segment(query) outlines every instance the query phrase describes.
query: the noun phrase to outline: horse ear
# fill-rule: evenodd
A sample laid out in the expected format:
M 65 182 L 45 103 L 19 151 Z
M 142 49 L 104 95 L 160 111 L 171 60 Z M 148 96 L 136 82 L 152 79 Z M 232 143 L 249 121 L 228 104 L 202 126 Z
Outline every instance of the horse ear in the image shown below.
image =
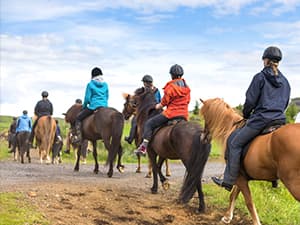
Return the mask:
M 203 105 L 205 101 L 200 98 L 199 100 L 202 102 Z
M 128 99 L 126 98 L 130 95 L 127 93 L 122 93 L 123 98 L 126 99 Z
M 66 116 L 66 113 L 62 113 L 62 115 Z

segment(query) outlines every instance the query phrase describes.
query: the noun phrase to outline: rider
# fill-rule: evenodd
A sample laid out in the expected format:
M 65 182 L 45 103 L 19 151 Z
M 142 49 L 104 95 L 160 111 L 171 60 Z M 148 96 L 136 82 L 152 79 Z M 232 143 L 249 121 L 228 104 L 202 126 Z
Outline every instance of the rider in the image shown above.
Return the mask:
M 23 115 L 19 117 L 17 122 L 16 133 L 18 134 L 20 132 L 24 131 L 31 132 L 32 128 L 32 123 L 31 119 L 28 115 L 28 111 L 26 110 L 24 110 L 23 113 Z
M 150 88 L 153 92 L 155 97 L 156 103 L 159 103 L 161 100 L 161 95 L 159 89 L 154 86 L 153 84 L 153 80 L 152 76 L 148 75 L 144 75 L 142 79 L 143 84 L 145 88 Z M 131 123 L 131 127 L 129 137 L 125 137 L 125 141 L 127 141 L 130 145 L 134 139 L 136 134 L 137 126 L 136 116 L 135 115 L 132 119 Z
M 159 127 L 167 123 L 171 119 L 180 117 L 188 121 L 188 105 L 190 101 L 190 89 L 186 83 L 186 82 L 182 77 L 184 73 L 183 69 L 180 65 L 176 64 L 170 67 L 170 72 L 172 80 L 167 83 L 164 88 L 164 95 L 160 103 L 156 103 L 155 109 L 161 109 L 166 105 L 167 109 L 163 111 L 163 112 L 149 119 L 145 124 L 143 135 L 143 141 L 135 152 L 136 154 L 140 154 L 145 155 L 147 151 L 147 147 L 150 139 L 152 135 L 154 129 Z
M 81 127 L 82 121 L 90 115 L 94 113 L 94 111 L 100 108 L 101 107 L 106 107 L 108 106 L 108 102 L 109 92 L 107 83 L 105 82 L 103 78 L 103 74 L 100 68 L 96 67 L 92 69 L 91 74 L 91 81 L 87 84 L 84 101 L 83 105 L 83 109 L 78 115 L 76 118 L 75 125 L 75 132 L 76 134 L 73 141 L 74 144 L 79 143 L 81 142 L 82 138 Z
M 276 123 L 285 124 L 286 120 L 285 113 L 284 113 L 288 105 L 290 98 L 290 86 L 288 81 L 284 75 L 278 69 L 279 62 L 282 58 L 282 54 L 279 48 L 271 46 L 266 49 L 265 50 L 262 57 L 264 65 L 263 70 L 254 76 L 250 85 L 246 93 L 246 98 L 243 109 L 243 117 L 247 120 L 246 125 L 237 131 L 236 135 L 228 144 L 228 149 L 229 153 L 224 174 L 224 179 L 220 179 L 216 177 L 212 177 L 212 180 L 218 185 L 225 188 L 226 190 L 230 191 L 235 183 L 239 174 L 240 164 L 240 159 L 243 147 L 255 137 L 266 127 L 276 121 Z
M 37 117 L 37 118 L 34 122 L 29 139 L 29 143 L 31 147 L 35 133 L 35 128 L 37 124 L 39 119 L 43 116 L 48 116 L 48 115 L 52 116 L 53 112 L 53 106 L 51 102 L 49 101 L 48 97 L 48 93 L 47 91 L 43 91 L 41 94 L 42 96 L 42 100 L 38 101 L 35 107 L 34 112 Z

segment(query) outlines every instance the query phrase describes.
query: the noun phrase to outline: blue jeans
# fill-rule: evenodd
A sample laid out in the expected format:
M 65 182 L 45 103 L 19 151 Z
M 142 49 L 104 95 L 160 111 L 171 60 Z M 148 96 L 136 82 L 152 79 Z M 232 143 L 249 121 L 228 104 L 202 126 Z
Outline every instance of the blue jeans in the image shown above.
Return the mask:
M 159 127 L 165 124 L 170 120 L 162 114 L 161 113 L 159 114 L 154 116 L 147 120 L 144 127 L 143 134 L 143 139 L 145 139 L 149 141 L 151 139 L 154 129 Z
M 234 185 L 239 174 L 241 159 L 242 152 L 244 147 L 248 143 L 254 138 L 261 132 L 261 130 L 257 130 L 249 127 L 247 125 L 238 130 L 234 138 L 227 144 L 227 151 L 229 151 L 228 156 L 227 162 L 224 174 L 224 183 L 230 184 Z

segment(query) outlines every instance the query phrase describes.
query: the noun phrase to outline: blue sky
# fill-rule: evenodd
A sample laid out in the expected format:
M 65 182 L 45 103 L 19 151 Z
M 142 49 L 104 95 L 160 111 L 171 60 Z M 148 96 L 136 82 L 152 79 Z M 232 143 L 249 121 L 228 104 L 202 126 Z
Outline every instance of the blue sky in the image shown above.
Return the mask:
M 80 1 L 40 0 L 32 1 L 0 0 L 1 19 L 0 34 L 1 59 L 0 64 L 1 79 L 0 84 L 0 114 L 18 116 L 26 108 L 31 116 L 36 102 L 41 99 L 40 93 L 46 89 L 49 93 L 49 99 L 54 103 L 54 116 L 60 116 L 72 105 L 76 98 L 83 98 L 86 85 L 89 81 L 91 68 L 97 66 L 102 69 L 110 90 L 109 105 L 121 110 L 124 102 L 122 92 L 130 93 L 142 85 L 141 78 L 145 73 L 153 76 L 155 84 L 161 91 L 166 82 L 170 80 L 169 67 L 176 63 L 182 65 L 185 72 L 184 76 L 191 89 L 191 98 L 190 109 L 194 108 L 196 100 L 216 97 L 220 97 L 233 106 L 244 103 L 245 92 L 253 76 L 262 69 L 263 64 L 261 58 L 264 48 L 273 45 L 278 46 L 283 51 L 283 59 L 280 65 L 280 69 L 290 82 L 292 90 L 291 97 L 300 97 L 300 0 L 290 0 L 261 1 L 253 0 L 229 1 L 209 0 L 150 0 L 120 0 L 110 1 L 92 0 Z

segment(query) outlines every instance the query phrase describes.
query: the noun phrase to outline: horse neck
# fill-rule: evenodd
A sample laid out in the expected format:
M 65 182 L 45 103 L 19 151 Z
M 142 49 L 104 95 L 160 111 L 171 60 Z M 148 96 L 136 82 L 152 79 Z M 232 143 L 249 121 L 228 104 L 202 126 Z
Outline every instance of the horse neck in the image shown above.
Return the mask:
M 242 117 L 237 113 L 232 110 L 228 111 L 217 111 L 209 113 L 206 114 L 208 115 L 204 115 L 206 128 L 211 132 L 212 138 L 216 140 L 217 142 L 221 144 L 224 150 L 226 149 L 226 144 L 227 140 L 230 135 L 237 127 L 236 122 L 242 119 Z

